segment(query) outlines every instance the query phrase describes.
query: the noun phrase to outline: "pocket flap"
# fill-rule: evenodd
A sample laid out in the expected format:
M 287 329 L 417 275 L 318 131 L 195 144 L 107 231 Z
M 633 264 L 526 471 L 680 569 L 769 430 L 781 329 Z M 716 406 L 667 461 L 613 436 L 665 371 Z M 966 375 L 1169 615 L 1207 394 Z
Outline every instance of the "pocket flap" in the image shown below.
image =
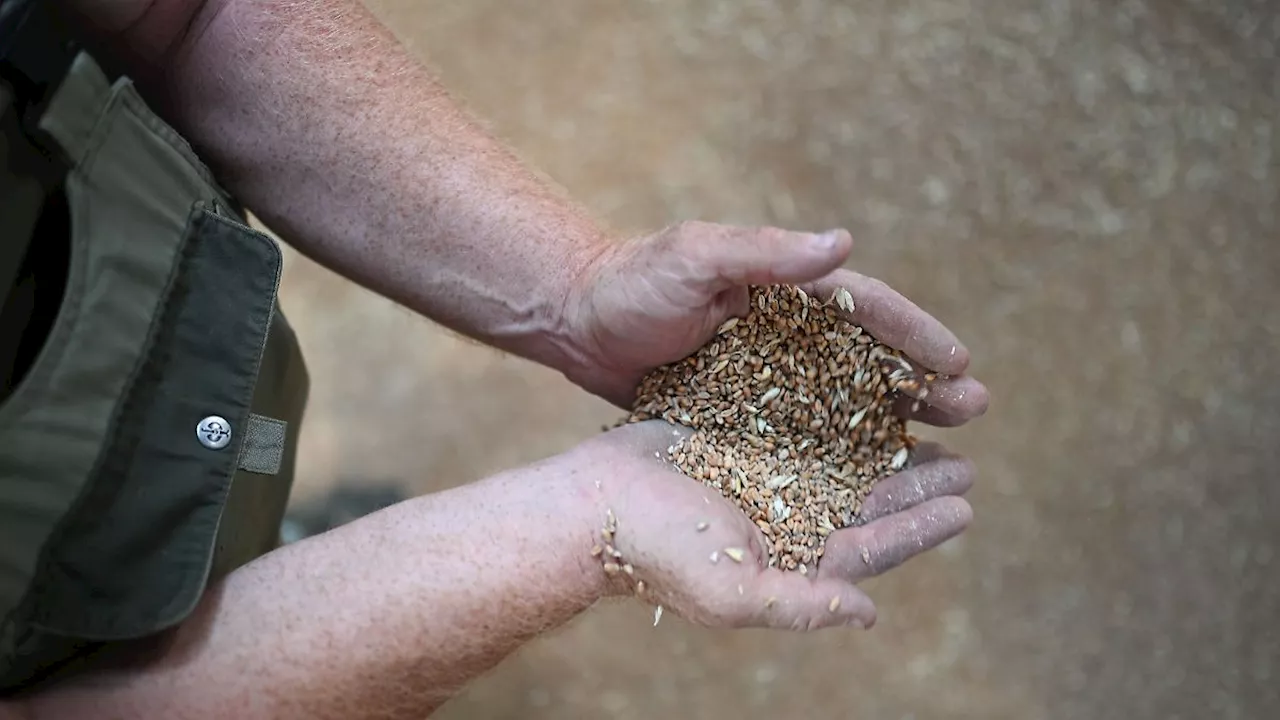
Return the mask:
M 222 510 L 249 430 L 255 384 L 274 310 L 282 263 L 280 249 L 270 237 L 225 218 L 198 202 L 188 217 L 179 263 L 150 329 L 145 350 L 122 399 L 88 486 L 46 544 L 27 601 L 29 624 L 41 630 L 84 640 L 119 640 L 144 636 L 181 622 L 197 604 L 207 584 Z

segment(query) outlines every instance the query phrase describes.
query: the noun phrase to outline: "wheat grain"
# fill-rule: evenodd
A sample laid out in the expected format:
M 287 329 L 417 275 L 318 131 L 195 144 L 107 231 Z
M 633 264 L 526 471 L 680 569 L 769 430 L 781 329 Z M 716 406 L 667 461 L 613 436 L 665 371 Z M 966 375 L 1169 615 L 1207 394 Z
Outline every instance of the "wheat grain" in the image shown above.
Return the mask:
M 907 431 L 906 421 L 893 413 L 894 402 L 903 393 L 923 398 L 934 375 L 919 373 L 907 358 L 848 320 L 855 304 L 849 291 L 840 288 L 825 303 L 790 285 L 751 287 L 749 314 L 723 322 L 714 337 L 694 355 L 651 372 L 642 380 L 631 413 L 622 423 L 659 418 L 691 428 L 694 434 L 669 448 L 669 459 L 681 472 L 715 489 L 737 505 L 763 531 L 770 566 L 807 573 L 818 565 L 830 533 L 859 523 L 862 504 L 876 482 L 905 467 L 915 440 Z

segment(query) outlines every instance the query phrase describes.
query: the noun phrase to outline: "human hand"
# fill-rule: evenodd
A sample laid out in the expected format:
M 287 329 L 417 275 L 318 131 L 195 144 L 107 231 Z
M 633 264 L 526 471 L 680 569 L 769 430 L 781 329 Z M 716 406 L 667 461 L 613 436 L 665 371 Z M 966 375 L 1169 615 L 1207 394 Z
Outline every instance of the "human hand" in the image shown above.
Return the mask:
M 679 473 L 666 459 L 666 450 L 689 431 L 658 420 L 627 425 L 595 437 L 560 457 L 574 473 L 596 485 L 594 513 L 602 529 L 612 516 L 616 522 L 611 544 L 621 556 L 599 558 L 632 569 L 606 574 L 609 595 L 639 594 L 641 600 L 661 606 L 696 624 L 729 628 L 764 627 L 805 630 L 841 625 L 868 628 L 875 622 L 876 607 L 855 584 L 882 573 L 962 532 L 973 518 L 970 506 L 960 497 L 971 487 L 975 470 L 970 462 L 930 442 L 917 445 L 906 469 L 878 483 L 863 504 L 865 524 L 830 534 L 818 571 L 807 576 L 768 567 L 763 534 L 745 514 L 717 491 Z M 595 542 L 604 547 L 597 531 Z
M 880 281 L 841 268 L 852 248 L 852 238 L 842 229 L 819 235 L 768 228 L 739 227 L 688 221 L 654 234 L 608 246 L 582 273 L 566 304 L 566 320 L 585 363 L 566 374 L 579 385 L 628 410 L 638 383 L 652 368 L 687 357 L 708 341 L 727 318 L 747 314 L 750 286 L 780 283 L 797 284 L 813 296 L 826 300 L 841 286 L 850 292 L 856 309 L 846 316 L 884 343 L 899 350 L 929 371 L 949 376 L 936 381 L 918 411 L 911 402 L 901 403 L 902 415 L 931 424 L 953 427 L 986 412 L 988 389 L 967 375 L 969 351 L 936 319 Z

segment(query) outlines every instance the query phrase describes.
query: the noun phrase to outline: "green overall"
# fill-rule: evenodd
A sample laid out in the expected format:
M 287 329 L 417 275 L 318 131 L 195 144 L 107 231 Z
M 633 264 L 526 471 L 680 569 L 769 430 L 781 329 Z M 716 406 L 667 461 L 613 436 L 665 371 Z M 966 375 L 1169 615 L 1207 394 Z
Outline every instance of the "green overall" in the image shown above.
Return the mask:
M 38 103 L 26 103 L 20 87 L 0 74 L 0 260 L 0 346 L 0 374 L 6 379 L 0 401 L 0 695 L 28 689 L 79 659 L 118 642 L 150 637 L 187 619 L 211 582 L 276 547 L 289 490 L 309 379 L 293 333 L 276 302 L 282 255 L 272 238 L 247 226 L 235 204 L 179 135 L 149 110 L 127 77 L 112 80 L 88 54 L 76 51 Z

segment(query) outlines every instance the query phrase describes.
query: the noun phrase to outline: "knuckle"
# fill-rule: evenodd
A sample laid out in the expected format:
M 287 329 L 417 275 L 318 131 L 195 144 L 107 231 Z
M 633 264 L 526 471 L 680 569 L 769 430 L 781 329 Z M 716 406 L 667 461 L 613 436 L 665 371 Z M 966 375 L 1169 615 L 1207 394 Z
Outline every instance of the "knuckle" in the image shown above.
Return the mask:
M 697 235 L 706 231 L 707 227 L 707 223 L 696 220 L 682 220 L 669 227 L 669 234 L 679 237 L 684 237 Z
M 684 223 L 676 223 L 666 227 L 660 231 L 651 236 L 648 244 L 653 248 L 659 250 L 669 249 L 676 244 L 684 233 L 682 229 Z
M 779 228 L 766 226 L 757 228 L 754 234 L 757 240 L 763 244 L 780 244 L 801 235 Z
M 915 347 L 921 340 L 927 334 L 929 323 L 926 318 L 916 313 L 911 313 L 906 316 L 904 331 L 905 343 L 909 343 L 914 346 L 910 349 L 914 352 L 920 348 Z M 918 363 L 919 358 L 911 358 Z
M 916 473 L 911 476 L 896 493 L 897 497 L 896 508 L 907 508 L 924 501 L 936 493 L 936 484 L 922 474 Z
M 971 481 L 977 474 L 977 466 L 971 458 L 955 455 L 943 457 L 929 464 L 929 473 L 935 478 L 935 482 L 950 483 L 962 483 Z

